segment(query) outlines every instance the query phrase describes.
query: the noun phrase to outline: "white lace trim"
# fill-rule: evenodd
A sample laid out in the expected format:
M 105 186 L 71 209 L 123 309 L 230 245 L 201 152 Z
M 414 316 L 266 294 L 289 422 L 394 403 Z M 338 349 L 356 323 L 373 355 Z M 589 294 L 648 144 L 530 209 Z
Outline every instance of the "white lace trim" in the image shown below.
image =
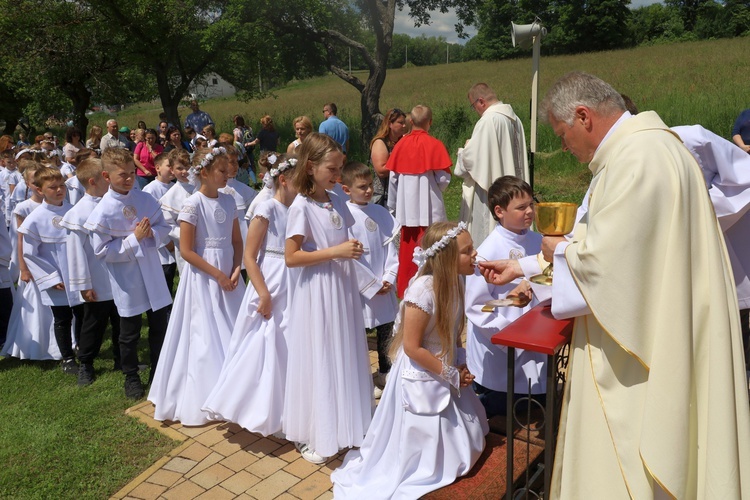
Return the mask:
M 205 248 L 225 248 L 231 246 L 231 242 L 230 242 L 229 238 L 223 237 L 219 237 L 213 238 L 205 238 L 203 246 Z
M 284 259 L 285 255 L 284 249 L 280 248 L 270 247 L 266 247 L 264 251 L 265 254 L 271 257 L 276 258 L 280 258 Z
M 186 205 L 188 204 L 184 205 L 183 206 L 180 212 L 193 215 L 197 215 L 197 207 L 193 205 Z

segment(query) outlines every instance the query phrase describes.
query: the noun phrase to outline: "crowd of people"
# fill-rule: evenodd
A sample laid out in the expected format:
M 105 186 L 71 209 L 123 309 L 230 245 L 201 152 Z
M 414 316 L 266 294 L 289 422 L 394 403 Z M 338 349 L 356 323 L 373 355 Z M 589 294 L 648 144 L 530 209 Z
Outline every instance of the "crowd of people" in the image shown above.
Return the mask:
M 557 81 L 544 100 L 541 113 L 567 149 L 595 173 L 573 233 L 566 238 L 546 237 L 532 231 L 536 203 L 529 181 L 522 123 L 485 83 L 472 86 L 467 97 L 480 118 L 454 169 L 445 145 L 430 134 L 432 110 L 426 105 L 389 109 L 371 143 L 369 165 L 346 159 L 350 136 L 333 103 L 325 103 L 318 133 L 305 115 L 293 120 L 296 140 L 284 148 L 270 116 L 264 116 L 257 136 L 237 114 L 232 132 L 217 134 L 212 118 L 193 101 L 182 131 L 164 120 L 156 129 L 119 127 L 115 119 L 91 130 L 87 141 L 76 127 L 68 129 L 64 148 L 44 136 L 34 148 L 0 137 L 0 180 L 7 231 L 0 229 L 0 340 L 2 355 L 30 359 L 58 359 L 82 388 L 95 383 L 94 363 L 109 324 L 116 370 L 123 371 L 125 396 L 137 400 L 146 396 L 155 406 L 154 418 L 194 426 L 217 420 L 237 423 L 249 431 L 289 439 L 307 461 L 320 465 L 343 449 L 352 449 L 331 477 L 336 498 L 417 498 L 469 473 L 484 449 L 489 417 L 506 414 L 507 391 L 544 401 L 546 356 L 516 349 L 514 388 L 507 388 L 508 352 L 490 342 L 492 335 L 547 299 L 556 317 L 577 317 L 553 483 L 552 497 L 750 497 L 750 419 L 741 332 L 747 330 L 750 281 L 737 254 L 747 237 L 731 238 L 730 226 L 738 228 L 750 199 L 726 186 L 737 186 L 730 167 L 749 156 L 736 146 L 693 129 L 670 131 L 653 112 L 631 113 L 619 93 L 595 76 L 574 72 Z M 464 178 L 460 223 L 448 222 L 442 194 L 454 174 Z M 137 347 L 144 315 L 148 322 L 149 366 L 147 383 L 141 378 Z M 529 283 L 545 261 L 554 261 L 554 284 L 547 288 Z M 377 331 L 378 373 L 371 375 L 366 331 Z M 519 306 L 485 310 L 486 302 L 509 297 Z

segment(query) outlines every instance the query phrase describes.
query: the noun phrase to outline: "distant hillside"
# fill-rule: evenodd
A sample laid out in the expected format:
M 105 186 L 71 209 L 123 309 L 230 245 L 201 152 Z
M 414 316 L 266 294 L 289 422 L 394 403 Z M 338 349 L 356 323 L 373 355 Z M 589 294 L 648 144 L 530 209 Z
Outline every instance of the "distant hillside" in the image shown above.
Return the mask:
M 651 46 L 626 50 L 541 58 L 540 96 L 558 77 L 571 70 L 583 70 L 601 77 L 632 98 L 640 110 L 656 110 L 668 125 L 700 124 L 727 138 L 734 120 L 741 110 L 750 107 L 750 91 L 747 84 L 750 73 L 750 61 L 747 56 L 750 38 L 740 38 Z M 527 58 L 496 62 L 473 62 L 389 70 L 381 98 L 381 110 L 398 107 L 407 111 L 415 104 L 427 104 L 434 109 L 434 135 L 444 141 L 453 155 L 469 136 L 477 116 L 469 107 L 466 92 L 473 83 L 483 81 L 491 85 L 502 100 L 511 104 L 524 122 L 528 139 L 531 73 L 531 51 Z M 231 116 L 241 113 L 255 130 L 263 113 L 272 115 L 282 136 L 281 143 L 284 147 L 294 138 L 290 120 L 301 113 L 311 117 L 316 128 L 322 118 L 322 105 L 333 100 L 339 107 L 339 116 L 348 123 L 353 133 L 353 143 L 359 141 L 359 93 L 334 75 L 302 81 L 296 81 L 274 91 L 275 97 L 244 103 L 227 97 L 208 101 L 201 106 L 216 120 L 219 131 L 231 131 Z M 540 125 L 536 186 L 543 196 L 579 200 L 587 183 L 587 169 L 580 166 L 567 154 L 559 154 L 561 146 L 548 127 Z M 119 115 L 120 124 L 133 126 L 143 118 L 149 126 L 157 124 L 159 110 L 152 104 L 131 107 Z M 352 155 L 365 161 L 368 154 L 355 148 Z M 190 111 L 186 108 L 180 111 L 184 118 Z

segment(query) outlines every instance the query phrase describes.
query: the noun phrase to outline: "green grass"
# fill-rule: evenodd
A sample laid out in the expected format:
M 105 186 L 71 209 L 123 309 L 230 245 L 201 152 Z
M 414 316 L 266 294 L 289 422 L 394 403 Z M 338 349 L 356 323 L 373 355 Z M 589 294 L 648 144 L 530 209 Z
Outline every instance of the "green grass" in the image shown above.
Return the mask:
M 0 459 L 0 498 L 25 499 L 52 498 L 60 499 L 107 498 L 176 446 L 175 442 L 124 413 L 134 402 L 125 398 L 123 390 L 123 374 L 113 371 L 113 361 L 107 340 L 103 356 L 95 362 L 97 378 L 92 386 L 80 390 L 76 384 L 76 377 L 62 373 L 57 362 L 22 361 L 14 358 L 5 358 L 0 360 Z M 146 345 L 142 340 L 141 359 L 148 359 Z

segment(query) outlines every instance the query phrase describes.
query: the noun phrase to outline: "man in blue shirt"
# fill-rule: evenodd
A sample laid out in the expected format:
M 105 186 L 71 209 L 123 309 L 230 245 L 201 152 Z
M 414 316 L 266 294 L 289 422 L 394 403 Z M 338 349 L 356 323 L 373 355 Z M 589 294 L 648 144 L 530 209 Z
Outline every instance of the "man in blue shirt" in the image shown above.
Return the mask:
M 321 124 L 319 128 L 319 132 L 328 135 L 341 145 L 345 155 L 347 154 L 349 143 L 349 131 L 347 125 L 337 117 L 337 106 L 333 103 L 328 103 L 324 105 L 323 112 L 325 119 Z
M 190 127 L 200 134 L 206 125 L 215 125 L 210 115 L 206 112 L 200 110 L 197 100 L 191 100 L 190 106 L 193 112 L 187 116 L 184 126 L 186 127 Z

